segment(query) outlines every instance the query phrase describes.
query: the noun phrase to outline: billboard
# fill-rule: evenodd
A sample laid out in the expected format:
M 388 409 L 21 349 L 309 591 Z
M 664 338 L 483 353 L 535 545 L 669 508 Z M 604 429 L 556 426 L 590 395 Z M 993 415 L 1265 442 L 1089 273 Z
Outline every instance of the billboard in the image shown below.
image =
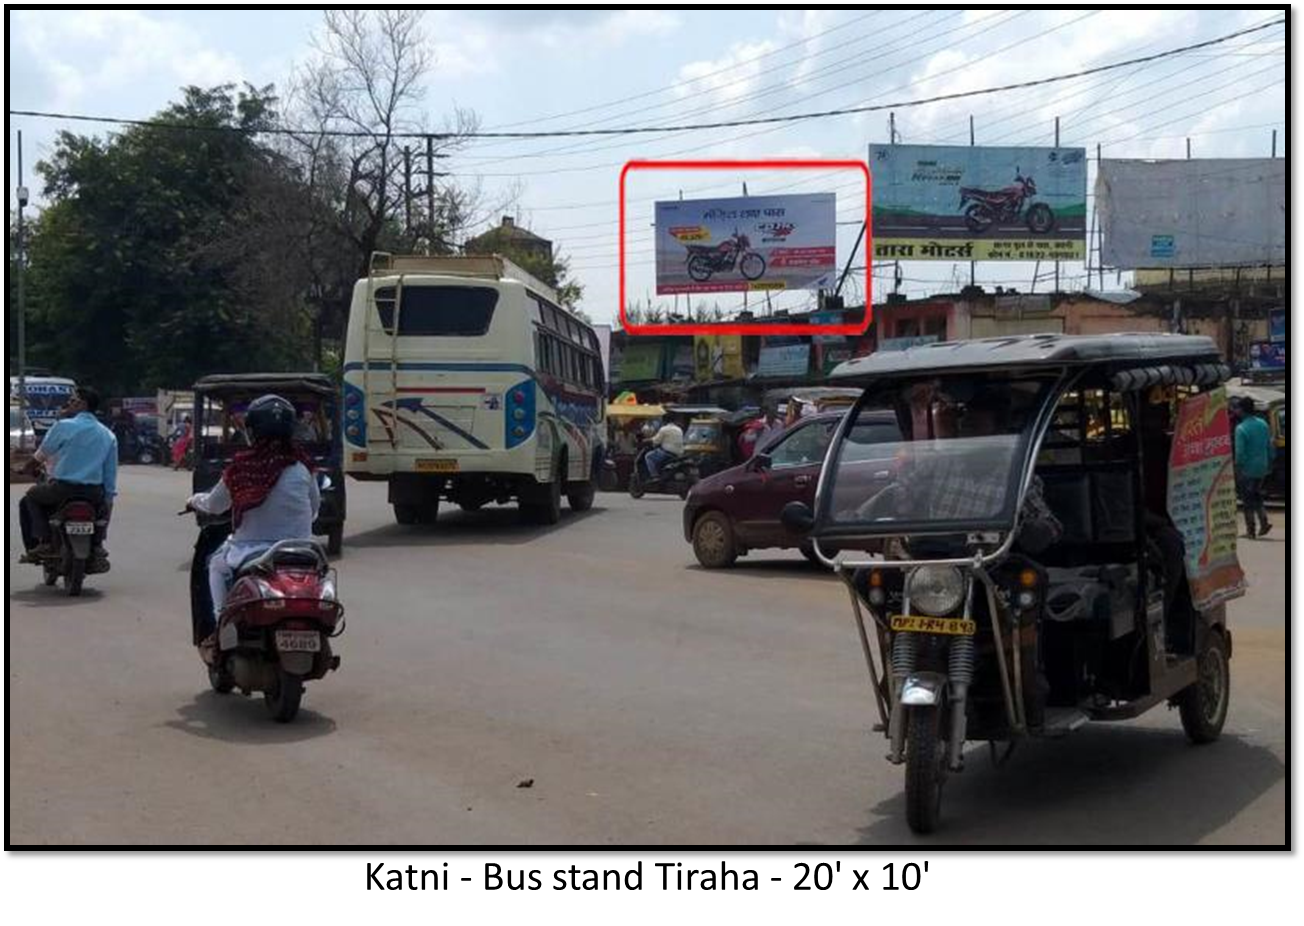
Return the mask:
M 1250 343 L 1249 350 L 1250 367 L 1255 370 L 1273 371 L 1284 371 L 1286 364 L 1286 344 L 1267 341 L 1255 341 Z
M 1084 148 L 937 146 L 871 144 L 868 156 L 875 190 L 872 207 L 874 260 L 1080 260 L 1085 258 L 1086 200 L 1086 160 Z
M 1286 341 L 1286 313 L 1284 309 L 1274 309 L 1269 312 L 1269 340 L 1274 343 Z
M 835 193 L 660 201 L 655 203 L 656 294 L 661 295 L 792 290 L 831 287 L 836 279 L 835 223 L 836 209 Z
M 1238 159 L 1129 160 L 1103 159 L 1094 188 L 1103 237 L 1102 252 L 1104 265 L 1120 269 L 1201 267 L 1284 263 L 1286 258 L 1286 167 L 1283 159 L 1246 158 Z

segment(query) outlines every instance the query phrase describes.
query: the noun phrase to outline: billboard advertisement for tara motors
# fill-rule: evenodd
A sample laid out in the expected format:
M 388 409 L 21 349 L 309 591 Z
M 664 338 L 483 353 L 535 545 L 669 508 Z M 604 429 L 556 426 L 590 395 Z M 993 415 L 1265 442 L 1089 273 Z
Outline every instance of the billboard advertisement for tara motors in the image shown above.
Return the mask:
M 1086 161 L 1084 148 L 1048 148 L 899 145 L 874 144 L 868 151 L 874 186 L 872 212 L 874 260 L 1081 260 L 1085 257 Z
M 660 201 L 655 203 L 656 245 L 656 294 L 661 295 L 793 290 L 831 287 L 836 280 L 835 224 L 836 216 L 835 193 L 759 196 L 712 199 Z

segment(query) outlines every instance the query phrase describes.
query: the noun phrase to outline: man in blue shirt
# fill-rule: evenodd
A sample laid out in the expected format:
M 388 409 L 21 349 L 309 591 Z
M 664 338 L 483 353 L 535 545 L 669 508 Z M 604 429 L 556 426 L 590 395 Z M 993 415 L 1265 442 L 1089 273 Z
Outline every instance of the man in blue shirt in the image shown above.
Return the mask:
M 20 524 L 26 551 L 23 562 L 38 562 L 53 552 L 50 542 L 49 517 L 68 499 L 76 497 L 89 499 L 98 507 L 110 508 L 116 492 L 117 458 L 117 441 L 112 431 L 99 422 L 95 415 L 100 405 L 99 395 L 92 388 L 78 387 L 59 421 L 47 432 L 35 456 L 37 462 L 44 465 L 51 478 L 28 489 L 20 504 Z M 96 554 L 103 561 L 102 550 Z
M 1262 483 L 1271 470 L 1275 451 L 1267 422 L 1256 414 L 1253 399 L 1244 396 L 1233 400 L 1232 411 L 1235 424 L 1234 441 L 1234 462 L 1236 483 L 1243 507 L 1246 524 L 1246 537 L 1250 539 L 1266 535 L 1272 526 L 1268 520 L 1262 494 Z

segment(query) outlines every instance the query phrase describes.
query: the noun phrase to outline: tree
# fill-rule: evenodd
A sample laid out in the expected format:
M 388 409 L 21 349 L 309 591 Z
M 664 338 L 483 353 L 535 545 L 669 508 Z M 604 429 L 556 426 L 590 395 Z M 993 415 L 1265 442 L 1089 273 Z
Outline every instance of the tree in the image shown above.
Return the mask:
M 291 123 L 304 130 L 290 136 L 284 152 L 296 165 L 311 200 L 298 234 L 310 278 L 308 302 L 320 362 L 323 341 L 341 338 L 354 283 L 367 273 L 373 251 L 451 253 L 452 243 L 469 220 L 479 192 L 443 182 L 423 169 L 427 143 L 436 160 L 458 147 L 477 122 L 471 112 L 457 108 L 442 128 L 430 128 L 423 119 L 424 83 L 435 63 L 422 29 L 422 10 L 326 10 L 322 33 L 316 41 L 317 59 L 297 76 L 291 94 Z M 423 139 L 407 138 L 412 133 L 424 135 Z
M 586 320 L 591 321 L 587 314 L 577 307 L 584 290 L 583 285 L 570 277 L 569 259 L 553 254 L 551 248 L 544 249 L 526 244 L 515 236 L 513 226 L 505 225 L 493 228 L 469 241 L 464 246 L 465 252 L 471 254 L 500 254 L 555 290 L 561 304 Z
M 262 234 L 263 190 L 276 188 L 282 200 L 294 184 L 275 154 L 257 142 L 255 133 L 275 123 L 275 98 L 271 88 L 221 86 L 208 89 L 184 88 L 182 100 L 155 117 L 162 125 L 134 126 L 102 140 L 61 132 L 49 160 L 38 164 L 48 205 L 34 224 L 30 244 L 30 307 L 34 322 L 35 354 L 47 365 L 118 394 L 188 384 L 204 373 L 302 365 L 305 338 L 293 305 L 298 287 L 292 263 Z

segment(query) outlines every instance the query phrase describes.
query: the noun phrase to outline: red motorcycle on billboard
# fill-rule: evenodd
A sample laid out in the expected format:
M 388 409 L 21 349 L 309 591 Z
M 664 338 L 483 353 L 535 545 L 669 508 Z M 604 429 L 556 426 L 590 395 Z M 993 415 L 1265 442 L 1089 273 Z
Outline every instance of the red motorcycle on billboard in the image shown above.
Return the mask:
M 997 190 L 986 190 L 975 187 L 960 187 L 960 205 L 969 230 L 976 233 L 984 233 L 996 223 L 1012 223 L 1022 220 L 1030 231 L 1036 234 L 1044 234 L 1053 230 L 1055 225 L 1054 213 L 1047 204 L 1039 202 L 1030 203 L 1031 198 L 1037 194 L 1037 187 L 1032 177 L 1023 177 L 1017 168 L 1013 185 Z
M 760 278 L 766 270 L 766 259 L 758 252 L 752 250 L 749 237 L 735 229 L 734 234 L 717 245 L 687 245 L 687 272 L 691 279 L 699 283 L 707 282 L 714 274 L 732 271 L 736 266 L 743 277 L 751 282 Z

